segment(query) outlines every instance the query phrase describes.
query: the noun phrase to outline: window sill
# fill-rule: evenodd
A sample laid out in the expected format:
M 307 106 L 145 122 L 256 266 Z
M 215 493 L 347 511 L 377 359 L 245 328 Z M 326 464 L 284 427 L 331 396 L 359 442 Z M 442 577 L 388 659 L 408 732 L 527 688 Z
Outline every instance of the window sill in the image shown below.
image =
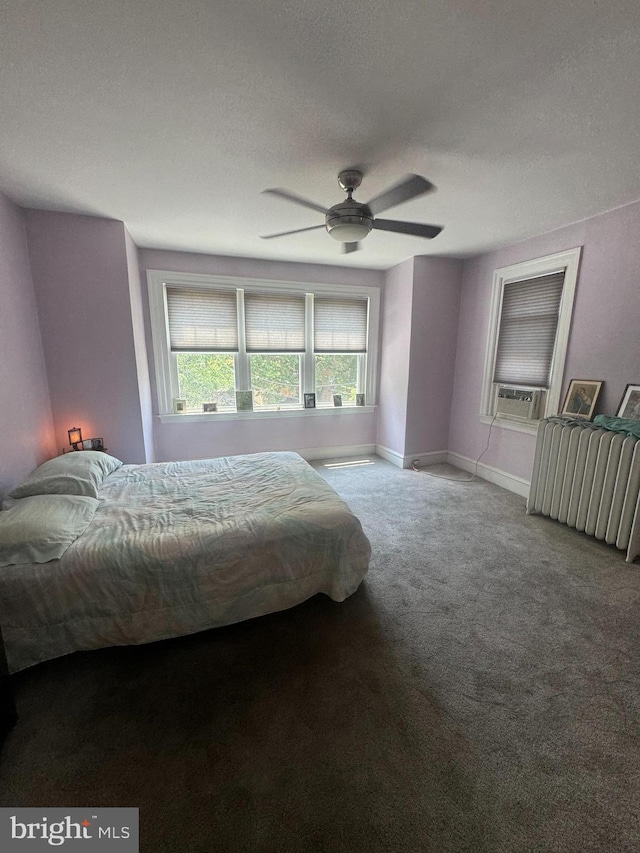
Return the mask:
M 521 421 L 498 416 L 492 416 L 480 414 L 479 417 L 481 423 L 504 429 L 523 433 L 536 434 L 540 420 L 525 421 Z
M 171 413 L 158 415 L 160 422 L 164 424 L 208 422 L 232 420 L 286 418 L 313 417 L 336 414 L 345 415 L 372 414 L 375 410 L 375 406 L 349 406 L 335 407 L 331 406 L 306 409 L 302 408 L 277 410 L 273 409 L 258 410 L 243 412 L 234 412 L 190 413 L 179 414 Z

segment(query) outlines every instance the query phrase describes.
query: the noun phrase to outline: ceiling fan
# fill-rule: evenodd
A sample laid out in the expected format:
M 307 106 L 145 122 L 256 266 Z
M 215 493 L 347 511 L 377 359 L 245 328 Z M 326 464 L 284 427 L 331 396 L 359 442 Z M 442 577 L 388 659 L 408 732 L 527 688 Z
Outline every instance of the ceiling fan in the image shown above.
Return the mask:
M 378 213 L 417 197 L 435 189 L 434 185 L 424 177 L 416 174 L 410 175 L 386 191 L 370 200 L 366 205 L 352 198 L 354 192 L 360 185 L 363 177 L 361 172 L 355 169 L 350 169 L 339 172 L 338 183 L 347 194 L 347 200 L 326 209 L 321 205 L 284 189 L 268 189 L 264 191 L 321 213 L 325 216 L 325 224 L 262 236 L 262 239 L 271 239 L 323 228 L 336 240 L 343 243 L 343 253 L 350 253 L 360 249 L 360 241 L 366 237 L 372 229 L 394 232 L 430 239 L 441 233 L 442 227 L 433 225 L 375 218 Z

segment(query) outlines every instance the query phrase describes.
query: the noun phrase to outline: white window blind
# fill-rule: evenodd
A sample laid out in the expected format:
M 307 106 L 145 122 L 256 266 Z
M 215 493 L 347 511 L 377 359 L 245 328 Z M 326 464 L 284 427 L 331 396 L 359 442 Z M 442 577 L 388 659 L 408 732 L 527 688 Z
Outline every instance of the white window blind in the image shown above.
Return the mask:
M 504 289 L 497 350 L 493 381 L 497 383 L 507 383 L 549 388 L 550 377 L 564 278 L 564 271 L 525 280 L 506 283 Z
M 348 299 L 318 297 L 314 298 L 314 353 L 365 353 L 367 348 L 367 312 L 368 304 L 366 299 Z
M 276 295 L 245 292 L 244 302 L 245 310 L 245 327 L 247 352 L 305 352 L 305 296 L 296 294 L 286 295 Z
M 205 289 L 174 287 L 167 287 L 167 305 L 170 348 L 172 352 L 190 351 L 211 352 L 238 352 L 237 298 L 235 290 L 223 291 Z

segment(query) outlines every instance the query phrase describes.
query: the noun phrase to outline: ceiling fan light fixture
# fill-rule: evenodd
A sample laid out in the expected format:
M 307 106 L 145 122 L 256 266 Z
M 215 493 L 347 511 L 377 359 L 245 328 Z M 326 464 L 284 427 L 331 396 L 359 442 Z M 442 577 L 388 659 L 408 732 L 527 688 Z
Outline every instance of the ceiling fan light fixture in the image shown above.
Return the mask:
M 366 223 L 358 218 L 356 221 L 350 222 L 340 221 L 332 223 L 328 221 L 326 227 L 328 232 L 336 241 L 347 243 L 360 241 L 368 235 L 371 229 L 371 224 Z
M 325 218 L 326 230 L 335 240 L 345 243 L 358 242 L 366 237 L 373 227 L 373 218 L 366 206 L 350 198 L 348 200 L 332 207 L 327 213 Z

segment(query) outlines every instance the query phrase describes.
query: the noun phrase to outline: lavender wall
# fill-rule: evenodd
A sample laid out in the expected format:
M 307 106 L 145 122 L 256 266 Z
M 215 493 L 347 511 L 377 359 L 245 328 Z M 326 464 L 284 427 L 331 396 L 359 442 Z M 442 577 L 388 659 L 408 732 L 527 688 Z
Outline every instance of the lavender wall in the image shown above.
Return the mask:
M 493 271 L 497 268 L 583 245 L 564 379 L 562 397 L 571 378 L 601 379 L 605 381 L 597 411 L 614 415 L 627 382 L 640 383 L 640 203 L 636 203 L 465 262 L 464 268 L 449 447 L 450 451 L 475 460 L 486 447 L 489 428 L 478 420 Z M 530 480 L 536 437 L 493 426 L 489 446 L 482 462 L 519 477 Z
M 41 324 L 42 341 L 49 385 L 58 452 L 68 444 L 67 429 L 80 425 L 85 437 L 102 436 L 111 453 L 126 462 L 144 462 L 145 452 L 132 323 L 124 226 L 121 222 L 79 215 L 44 211 L 28 211 L 26 215 L 27 233 L 32 272 Z
M 386 271 L 382 317 L 380 390 L 377 431 L 377 444 L 397 454 L 404 455 L 406 439 L 410 359 L 414 258 L 412 258 Z
M 462 263 L 457 260 L 424 256 L 412 258 L 389 270 L 385 276 L 378 444 L 402 457 L 447 452 L 455 358 L 462 269 Z
M 156 456 L 159 461 L 188 459 L 272 450 L 311 450 L 376 444 L 376 413 L 360 412 L 356 414 L 333 413 L 328 415 L 309 412 L 304 417 L 233 420 L 218 420 L 211 422 L 160 423 L 157 418 L 154 431 Z M 384 275 L 381 271 L 295 263 L 262 261 L 253 259 L 215 256 L 147 249 L 138 252 L 144 282 L 148 269 L 282 281 L 379 286 L 383 285 Z M 144 301 L 147 333 L 147 350 L 151 373 L 153 409 L 157 413 L 152 343 L 147 297 Z
M 147 356 L 144 311 L 144 299 L 147 293 L 143 289 L 140 273 L 138 250 L 129 233 L 125 227 L 125 244 L 131 314 L 132 329 L 136 364 L 136 368 L 144 450 L 144 461 L 152 463 L 155 459 L 155 454 L 153 424 L 153 412 L 149 365 Z
M 38 465 L 55 454 L 54 429 L 41 341 L 34 289 L 30 270 L 23 212 L 0 193 L 0 437 L 0 499 Z
M 462 271 L 462 262 L 458 260 L 423 256 L 414 258 L 412 318 L 405 454 L 410 456 L 433 452 L 446 452 L 448 447 L 451 404 L 452 403 Z
M 314 264 L 261 260 L 241 257 L 219 256 L 153 249 L 139 249 L 141 270 L 155 269 L 202 274 L 223 275 L 281 281 L 376 286 L 383 286 L 385 272 L 377 270 Z
M 235 420 L 218 420 L 214 423 L 193 422 L 161 424 L 156 428 L 156 454 L 159 461 L 194 459 L 255 452 L 283 450 L 310 451 L 375 444 L 375 415 L 363 413 L 353 414 L 318 414 L 310 412 L 300 417 L 267 418 Z

